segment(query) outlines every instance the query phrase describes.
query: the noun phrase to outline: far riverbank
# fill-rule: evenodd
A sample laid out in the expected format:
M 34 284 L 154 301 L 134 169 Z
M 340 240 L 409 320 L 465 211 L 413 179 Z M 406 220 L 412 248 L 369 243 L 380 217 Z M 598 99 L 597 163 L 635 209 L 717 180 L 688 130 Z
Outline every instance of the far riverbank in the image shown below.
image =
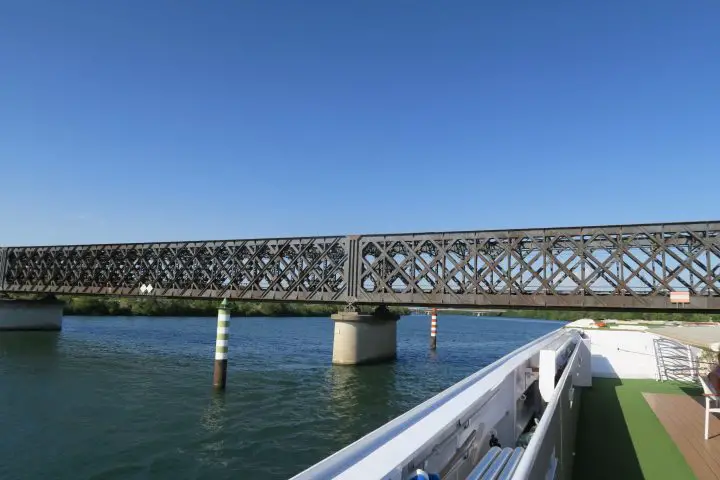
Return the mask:
M 56 298 L 64 303 L 64 315 L 87 316 L 212 317 L 217 315 L 218 301 L 205 299 L 173 299 L 146 297 L 78 296 L 60 296 Z M 498 317 L 527 318 L 546 320 L 572 321 L 582 318 L 632 320 L 662 320 L 667 321 L 720 322 L 720 314 L 688 313 L 680 311 L 671 313 L 649 312 L 595 311 L 551 310 L 518 310 L 512 309 L 493 313 L 487 316 Z M 341 306 L 332 304 L 231 301 L 232 315 L 238 317 L 327 317 L 336 312 Z M 474 315 L 473 310 L 440 310 L 439 315 Z M 408 315 L 411 311 L 405 307 L 390 306 L 390 311 L 402 315 Z M 373 306 L 361 306 L 361 310 L 366 313 L 372 312 Z M 25 295 L 17 298 L 37 299 L 37 296 Z

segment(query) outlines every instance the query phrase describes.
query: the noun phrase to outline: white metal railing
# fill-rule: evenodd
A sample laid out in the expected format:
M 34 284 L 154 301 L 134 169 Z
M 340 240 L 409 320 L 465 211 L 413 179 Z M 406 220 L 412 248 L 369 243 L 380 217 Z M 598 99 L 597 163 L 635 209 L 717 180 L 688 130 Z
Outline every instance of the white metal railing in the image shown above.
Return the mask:
M 657 369 L 657 373 L 659 381 L 673 380 L 691 382 L 695 381 L 698 377 L 698 366 L 697 361 L 690 346 L 675 340 L 661 336 L 653 339 L 653 344 Z
M 590 351 L 586 342 L 579 342 L 574 348 L 566 366 L 556 385 L 552 396 L 542 416 L 535 432 L 512 477 L 513 480 L 569 479 L 571 474 L 577 420 L 580 407 L 580 390 L 574 387 L 585 382 L 575 380 L 582 376 L 581 371 L 583 367 L 587 368 L 590 361 Z
M 516 383 L 515 370 L 521 369 L 545 347 L 566 336 L 578 336 L 576 332 L 560 329 L 537 339 L 521 347 L 442 392 L 294 477 L 293 480 L 328 479 L 366 479 L 403 480 L 403 475 L 414 468 L 417 461 L 430 456 L 434 448 L 452 438 L 452 447 L 443 452 L 445 465 L 451 461 L 461 446 L 471 442 L 481 427 L 477 425 L 479 410 L 494 399 L 498 404 L 496 421 L 500 421 L 515 404 Z M 475 429 L 469 427 L 475 421 Z

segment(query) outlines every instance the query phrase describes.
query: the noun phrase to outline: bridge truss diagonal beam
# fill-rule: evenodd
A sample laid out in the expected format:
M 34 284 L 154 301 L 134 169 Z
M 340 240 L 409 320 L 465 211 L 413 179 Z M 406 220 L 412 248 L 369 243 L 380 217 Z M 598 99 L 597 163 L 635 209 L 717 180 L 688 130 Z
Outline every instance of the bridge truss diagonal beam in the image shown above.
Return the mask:
M 491 231 L 454 232 L 151 243 L 0 248 L 0 291 L 18 293 L 121 295 L 149 295 L 161 297 L 213 298 L 334 303 L 470 306 L 505 308 L 582 308 L 666 310 L 672 307 L 668 298 L 671 291 L 685 291 L 691 294 L 690 310 L 720 310 L 720 222 L 679 223 Z

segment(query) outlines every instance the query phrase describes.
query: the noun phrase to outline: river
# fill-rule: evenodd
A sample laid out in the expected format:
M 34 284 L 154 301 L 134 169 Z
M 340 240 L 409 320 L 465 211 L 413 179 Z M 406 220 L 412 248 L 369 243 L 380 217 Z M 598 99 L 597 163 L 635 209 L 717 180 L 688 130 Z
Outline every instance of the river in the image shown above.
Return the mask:
M 215 394 L 211 388 L 216 320 L 209 318 L 65 317 L 62 332 L 0 332 L 0 479 L 125 479 L 129 478 L 208 479 L 286 479 L 512 350 L 560 326 L 562 322 L 500 318 L 439 315 L 438 350 L 434 353 L 428 349 L 429 316 L 407 316 L 398 323 L 398 360 L 391 364 L 360 367 L 331 367 L 332 323 L 328 318 L 234 318 L 231 324 L 228 383 L 225 394 Z

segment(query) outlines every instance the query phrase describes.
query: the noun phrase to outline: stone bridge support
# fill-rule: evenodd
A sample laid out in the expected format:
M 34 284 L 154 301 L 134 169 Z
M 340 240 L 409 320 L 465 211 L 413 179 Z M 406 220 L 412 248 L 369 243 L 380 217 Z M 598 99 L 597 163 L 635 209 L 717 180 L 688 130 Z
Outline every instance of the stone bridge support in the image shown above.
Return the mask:
M 363 314 L 356 312 L 340 312 L 331 316 L 334 323 L 334 335 L 332 363 L 336 365 L 356 365 L 391 361 L 396 358 L 397 346 L 397 323 L 399 316 L 388 311 L 386 307 L 380 305 L 373 314 Z

